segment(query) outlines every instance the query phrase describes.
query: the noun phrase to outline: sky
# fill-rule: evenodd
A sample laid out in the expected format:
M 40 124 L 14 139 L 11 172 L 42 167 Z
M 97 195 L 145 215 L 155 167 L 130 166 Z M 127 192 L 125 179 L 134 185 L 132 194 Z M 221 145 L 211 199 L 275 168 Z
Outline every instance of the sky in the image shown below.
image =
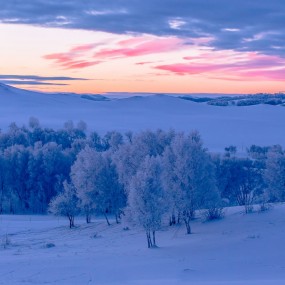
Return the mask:
M 24 0 L 0 0 L 0 82 L 27 89 L 54 92 L 100 93 L 109 92 L 193 93 L 253 93 L 266 92 L 273 93 L 285 91 L 285 7 L 284 0 L 238 0 L 111 0 Z

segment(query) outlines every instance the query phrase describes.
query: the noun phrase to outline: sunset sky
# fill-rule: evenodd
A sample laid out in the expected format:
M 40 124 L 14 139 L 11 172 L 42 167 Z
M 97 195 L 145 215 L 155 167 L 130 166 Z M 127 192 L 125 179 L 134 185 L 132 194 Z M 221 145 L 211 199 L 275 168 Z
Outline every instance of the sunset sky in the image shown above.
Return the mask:
M 58 91 L 101 93 L 108 92 L 225 93 L 249 93 L 285 91 L 285 7 L 284 0 L 273 0 L 269 1 L 259 0 L 147 0 L 60 0 L 11 0 L 1 1 L 0 18 L 0 82 L 27 89 L 53 92 Z

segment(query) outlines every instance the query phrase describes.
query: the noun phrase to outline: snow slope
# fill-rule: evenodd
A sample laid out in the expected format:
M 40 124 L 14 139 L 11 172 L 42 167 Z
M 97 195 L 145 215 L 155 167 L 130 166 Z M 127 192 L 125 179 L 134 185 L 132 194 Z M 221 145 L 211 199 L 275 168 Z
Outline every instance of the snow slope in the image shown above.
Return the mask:
M 90 225 L 86 225 L 83 219 L 76 220 L 77 228 L 70 230 L 67 226 L 67 220 L 46 216 L 0 216 L 0 235 L 2 239 L 7 232 L 12 243 L 5 249 L 1 245 L 0 252 L 0 284 L 6 285 L 13 284 L 80 284 L 117 285 L 121 284 L 134 285 L 186 284 L 197 285 L 285 285 L 285 258 L 284 251 L 285 229 L 285 205 L 276 205 L 271 211 L 245 215 L 239 207 L 227 209 L 226 216 L 223 220 L 203 223 L 199 218 L 192 223 L 193 235 L 185 235 L 184 226 L 168 227 L 157 233 L 158 249 L 147 249 L 145 235 L 142 230 L 132 227 L 128 230 L 123 230 L 124 224 L 107 226 L 103 220 L 97 220 Z M 47 248 L 46 243 L 54 243 L 55 247 Z M 96 232 L 98 237 L 93 238 Z
M 263 105 L 240 107 L 229 106 L 225 107 L 212 106 L 202 103 L 197 103 L 165 95 L 160 95 L 144 97 L 137 96 L 129 98 L 108 100 L 97 96 L 98 100 L 89 100 L 79 95 L 73 94 L 47 94 L 28 91 L 0 84 L 0 128 L 5 129 L 13 120 L 20 125 L 26 124 L 31 116 L 37 117 L 43 126 L 58 128 L 63 126 L 63 123 L 70 119 L 76 122 L 83 120 L 87 123 L 89 130 L 96 130 L 101 133 L 111 130 L 125 131 L 130 130 L 136 131 L 146 129 L 154 129 L 158 128 L 167 129 L 173 128 L 177 130 L 190 131 L 196 129 L 200 131 L 207 147 L 212 150 L 222 151 L 226 145 L 236 145 L 240 152 L 252 144 L 265 145 L 280 144 L 285 146 L 285 138 L 283 134 L 285 127 L 285 108 L 281 106 Z

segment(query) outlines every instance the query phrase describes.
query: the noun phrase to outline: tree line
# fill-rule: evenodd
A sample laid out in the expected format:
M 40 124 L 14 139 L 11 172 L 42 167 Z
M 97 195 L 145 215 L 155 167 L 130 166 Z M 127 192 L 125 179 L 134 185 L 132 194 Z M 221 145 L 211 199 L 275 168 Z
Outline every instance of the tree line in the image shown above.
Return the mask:
M 224 153 L 211 153 L 205 148 L 198 132 L 194 131 L 188 134 L 172 130 L 166 131 L 160 130 L 122 133 L 115 131 L 108 132 L 102 136 L 95 132 L 87 132 L 86 125 L 83 121 L 75 125 L 70 121 L 65 123 L 62 129 L 56 130 L 41 127 L 37 119 L 31 118 L 28 125 L 19 127 L 13 122 L 6 131 L 0 131 L 0 213 L 52 213 L 68 217 L 70 226 L 74 227 L 74 219 L 77 214 L 85 215 L 87 224 L 97 215 L 104 215 L 108 224 L 112 214 L 118 223 L 122 215 L 128 215 L 133 222 L 145 229 L 149 248 L 156 245 L 155 233 L 160 227 L 166 216 L 170 225 L 183 222 L 187 233 L 191 234 L 191 222 L 195 217 L 196 210 L 203 210 L 209 220 L 221 217 L 223 206 L 243 205 L 246 213 L 251 212 L 253 203 L 259 203 L 264 210 L 269 202 L 285 201 L 285 154 L 283 148 L 279 145 L 264 147 L 254 145 L 249 148 L 246 155 L 238 154 L 235 146 L 226 147 Z

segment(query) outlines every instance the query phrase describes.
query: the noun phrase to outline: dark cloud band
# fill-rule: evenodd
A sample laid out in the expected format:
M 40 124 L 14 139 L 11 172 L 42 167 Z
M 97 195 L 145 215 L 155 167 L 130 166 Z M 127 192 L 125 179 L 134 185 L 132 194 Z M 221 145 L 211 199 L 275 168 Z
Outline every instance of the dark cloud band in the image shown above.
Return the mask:
M 69 84 L 58 83 L 54 83 L 44 82 L 28 80 L 27 81 L 13 80 L 0 80 L 0 83 L 2 83 L 10 85 L 37 85 L 54 86 L 65 86 Z
M 33 75 L 0 75 L 0 81 L 1 79 L 8 80 L 26 80 L 45 81 L 71 81 L 84 80 L 88 80 L 90 79 L 83 78 L 65 77 L 49 77 Z
M 88 79 L 82 78 L 68 77 L 60 76 L 54 77 L 31 75 L 10 75 L 4 74 L 0 75 L 0 82 L 5 84 L 12 85 L 34 85 L 41 86 L 39 85 L 50 86 L 65 86 L 69 84 L 63 83 L 59 83 L 55 81 L 74 81 L 79 80 L 77 81 L 84 80 L 90 80 Z M 52 82 L 47 82 L 50 81 Z
M 86 0 L 82 1 L 74 0 L 29 0 L 23 1 L 11 0 L 2 2 L 0 13 L 0 22 L 5 23 L 40 25 L 41 26 L 102 31 L 120 34 L 133 33 L 146 33 L 160 36 L 173 35 L 180 37 L 201 37 L 210 36 L 214 39 L 210 44 L 218 49 L 230 49 L 248 51 L 258 51 L 269 54 L 285 55 L 284 42 L 285 10 L 284 0 L 253 0 L 249 1 L 231 0 L 217 0 L 213 1 L 205 0 L 148 0 L 144 1 L 138 0 Z

